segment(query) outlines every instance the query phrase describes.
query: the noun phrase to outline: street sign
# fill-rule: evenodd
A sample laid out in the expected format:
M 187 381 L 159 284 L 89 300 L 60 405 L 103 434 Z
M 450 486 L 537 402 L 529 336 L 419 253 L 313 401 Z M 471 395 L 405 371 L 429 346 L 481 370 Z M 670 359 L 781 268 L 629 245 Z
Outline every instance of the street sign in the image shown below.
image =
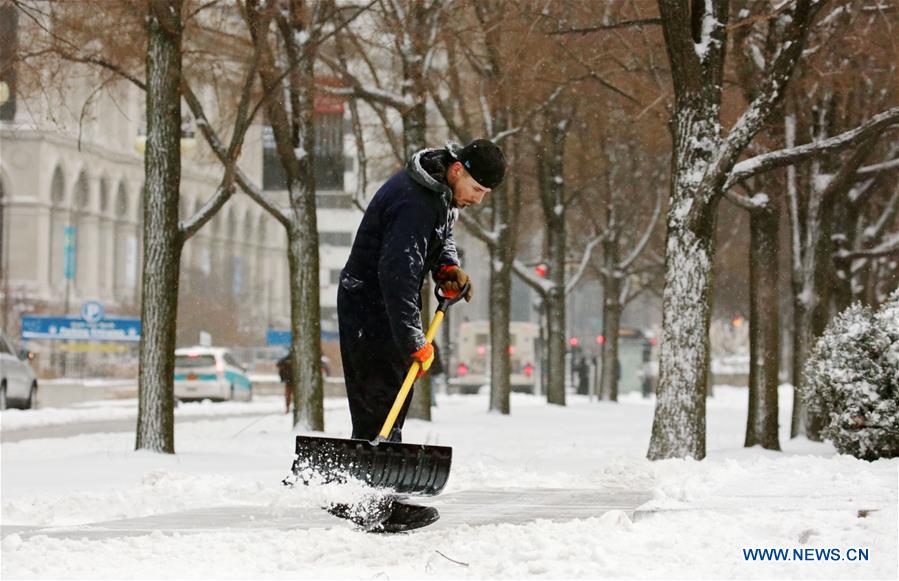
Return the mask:
M 74 279 L 76 266 L 76 228 L 73 226 L 64 226 L 64 278 L 68 280 Z
M 89 323 L 96 323 L 103 319 L 105 315 L 105 310 L 102 303 L 98 301 L 86 301 L 82 306 L 81 315 L 84 320 Z
M 292 334 L 290 330 L 273 329 L 269 328 L 266 332 L 266 342 L 267 346 L 288 346 L 291 344 Z M 327 331 L 321 330 L 320 335 L 322 341 L 336 341 L 340 338 L 337 332 Z
M 135 342 L 140 341 L 141 327 L 140 319 L 135 317 L 108 317 L 96 322 L 91 323 L 78 316 L 55 317 L 51 316 L 23 316 L 21 320 L 22 326 L 21 336 L 23 340 L 39 340 L 92 341 Z

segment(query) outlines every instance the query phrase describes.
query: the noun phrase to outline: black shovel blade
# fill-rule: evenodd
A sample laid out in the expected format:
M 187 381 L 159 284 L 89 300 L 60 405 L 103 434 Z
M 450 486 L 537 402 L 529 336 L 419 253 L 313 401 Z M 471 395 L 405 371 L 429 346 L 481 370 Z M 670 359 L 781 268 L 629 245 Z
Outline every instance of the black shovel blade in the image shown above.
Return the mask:
M 430 496 L 439 494 L 446 485 L 451 467 L 452 451 L 451 447 L 387 442 L 372 443 L 366 440 L 302 436 L 296 436 L 296 456 L 292 470 L 302 480 L 308 483 L 310 472 L 320 476 L 324 482 L 343 482 L 350 478 L 356 479 L 376 488 L 385 488 L 402 494 Z

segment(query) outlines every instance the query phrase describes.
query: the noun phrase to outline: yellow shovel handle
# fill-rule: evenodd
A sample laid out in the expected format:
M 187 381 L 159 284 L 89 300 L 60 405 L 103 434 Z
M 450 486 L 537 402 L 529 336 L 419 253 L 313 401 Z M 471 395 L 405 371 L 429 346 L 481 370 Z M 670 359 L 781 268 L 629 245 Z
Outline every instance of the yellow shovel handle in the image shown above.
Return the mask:
M 413 361 L 391 409 L 379 434 L 379 438 L 386 440 L 388 439 L 391 431 L 410 391 L 418 373 L 420 366 L 419 361 Z M 444 312 L 438 309 L 435 313 L 425 337 L 427 342 L 431 343 L 444 317 Z

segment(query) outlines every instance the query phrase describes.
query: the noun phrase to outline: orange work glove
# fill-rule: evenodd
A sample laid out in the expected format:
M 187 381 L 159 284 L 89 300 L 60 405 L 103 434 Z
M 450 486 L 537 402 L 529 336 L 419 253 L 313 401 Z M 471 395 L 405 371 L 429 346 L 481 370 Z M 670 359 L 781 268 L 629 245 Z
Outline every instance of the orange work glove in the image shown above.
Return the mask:
M 467 282 L 470 286 L 464 297 L 467 303 L 471 301 L 473 294 L 472 288 L 470 284 L 470 277 L 459 266 L 453 265 L 444 265 L 438 271 L 435 276 L 441 289 L 446 297 L 451 298 L 455 298 Z
M 412 354 L 412 358 L 420 363 L 420 368 L 416 377 L 416 379 L 422 376 L 431 366 L 434 360 L 435 352 L 433 346 L 429 341 L 424 346 Z

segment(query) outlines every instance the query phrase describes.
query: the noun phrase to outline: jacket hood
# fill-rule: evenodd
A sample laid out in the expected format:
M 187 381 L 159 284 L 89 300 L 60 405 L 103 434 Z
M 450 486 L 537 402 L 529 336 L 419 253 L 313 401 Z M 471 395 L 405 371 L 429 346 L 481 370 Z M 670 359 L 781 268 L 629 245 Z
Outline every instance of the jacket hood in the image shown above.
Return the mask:
M 452 200 L 452 191 L 446 180 L 446 173 L 448 168 L 456 158 L 454 154 L 462 147 L 449 140 L 444 148 L 428 148 L 417 152 L 407 161 L 406 170 L 416 182 L 431 190 L 442 194 L 448 203 Z

